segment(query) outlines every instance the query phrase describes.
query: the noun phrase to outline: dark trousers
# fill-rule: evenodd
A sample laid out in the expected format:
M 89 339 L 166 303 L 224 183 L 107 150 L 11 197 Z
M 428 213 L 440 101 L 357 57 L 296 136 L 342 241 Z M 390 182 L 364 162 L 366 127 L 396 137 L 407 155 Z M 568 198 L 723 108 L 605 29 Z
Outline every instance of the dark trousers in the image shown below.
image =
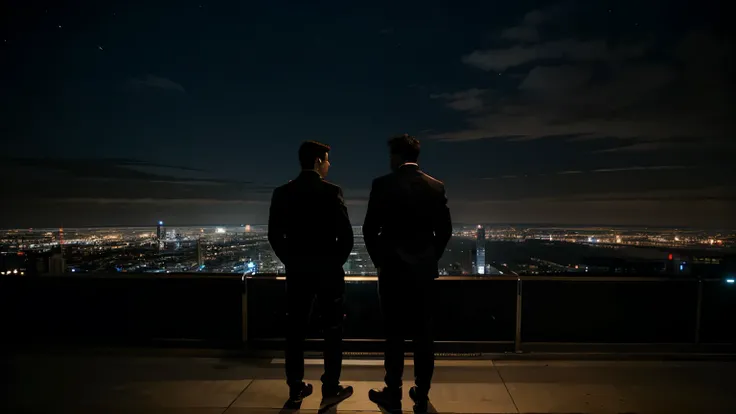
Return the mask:
M 290 387 L 300 386 L 304 378 L 304 347 L 311 314 L 315 298 L 324 338 L 324 373 L 321 379 L 324 387 L 333 387 L 339 385 L 342 363 L 342 333 L 344 280 L 324 282 L 317 277 L 299 275 L 294 277 L 287 276 L 287 322 L 285 359 L 287 383 Z
M 434 344 L 432 319 L 434 279 L 426 276 L 415 276 L 405 273 L 391 273 L 383 271 L 379 277 L 379 292 L 381 307 L 384 318 L 384 324 L 386 337 L 385 360 L 385 383 L 388 388 L 398 388 L 402 386 L 402 380 L 404 365 L 404 346 L 406 337 L 412 338 L 414 346 L 414 363 L 415 383 L 421 392 L 429 392 L 434 369 Z

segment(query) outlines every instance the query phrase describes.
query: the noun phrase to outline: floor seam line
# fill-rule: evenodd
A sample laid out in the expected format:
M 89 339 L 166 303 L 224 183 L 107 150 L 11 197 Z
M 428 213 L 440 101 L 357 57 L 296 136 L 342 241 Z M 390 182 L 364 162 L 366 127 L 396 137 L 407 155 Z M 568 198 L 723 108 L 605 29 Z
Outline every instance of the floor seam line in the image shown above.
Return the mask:
M 256 379 L 251 379 L 250 381 L 233 400 L 225 409 L 221 414 L 225 414 L 232 406 L 242 395 L 253 383 Z
M 520 411 L 517 404 L 516 403 L 514 398 L 509 389 L 507 384 L 500 371 L 496 367 L 496 370 L 512 402 L 517 413 L 520 413 Z

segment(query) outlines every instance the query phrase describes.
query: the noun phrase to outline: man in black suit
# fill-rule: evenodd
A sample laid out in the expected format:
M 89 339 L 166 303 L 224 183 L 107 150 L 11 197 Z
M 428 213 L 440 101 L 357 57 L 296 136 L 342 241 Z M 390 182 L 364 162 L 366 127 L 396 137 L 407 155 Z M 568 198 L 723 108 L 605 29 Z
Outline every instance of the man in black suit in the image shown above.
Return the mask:
M 411 388 L 409 394 L 416 404 L 414 408 L 425 412 L 434 368 L 432 317 L 434 280 L 438 277 L 438 263 L 452 234 L 451 220 L 443 183 L 421 171 L 417 163 L 421 145 L 417 139 L 406 134 L 389 140 L 391 173 L 373 180 L 363 231 L 366 247 L 378 271 L 379 294 L 385 321 L 386 342 L 385 357 L 385 388 L 381 390 L 370 390 L 369 399 L 391 411 L 401 409 L 402 383 L 405 335 L 410 335 L 414 341 L 415 386 Z
M 330 146 L 308 140 L 299 147 L 299 159 L 302 170 L 297 178 L 274 190 L 270 207 L 268 227 L 268 239 L 277 256 L 285 264 L 287 297 L 286 374 L 290 401 L 297 403 L 312 393 L 312 385 L 304 383 L 304 344 L 313 303 L 315 299 L 321 319 L 325 342 L 324 353 L 324 373 L 321 379 L 322 383 L 323 405 L 333 405 L 352 395 L 352 386 L 342 387 L 339 382 L 342 365 L 342 331 L 344 280 L 345 274 L 342 267 L 348 258 L 353 246 L 353 234 L 341 188 L 324 180 L 330 165 L 329 156 Z

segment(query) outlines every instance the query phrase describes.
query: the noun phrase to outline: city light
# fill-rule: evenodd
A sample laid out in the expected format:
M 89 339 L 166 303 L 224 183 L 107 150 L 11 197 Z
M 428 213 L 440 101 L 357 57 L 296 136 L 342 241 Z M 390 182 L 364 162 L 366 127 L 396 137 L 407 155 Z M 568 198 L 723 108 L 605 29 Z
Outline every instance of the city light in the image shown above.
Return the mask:
M 222 234 L 226 233 L 226 232 L 225 228 L 220 227 L 216 228 L 216 230 L 217 235 L 218 234 Z
M 726 278 L 726 283 L 730 284 L 734 284 L 736 281 L 735 279 L 731 278 L 727 279 Z
M 159 221 L 158 223 L 159 225 L 163 225 L 163 221 Z

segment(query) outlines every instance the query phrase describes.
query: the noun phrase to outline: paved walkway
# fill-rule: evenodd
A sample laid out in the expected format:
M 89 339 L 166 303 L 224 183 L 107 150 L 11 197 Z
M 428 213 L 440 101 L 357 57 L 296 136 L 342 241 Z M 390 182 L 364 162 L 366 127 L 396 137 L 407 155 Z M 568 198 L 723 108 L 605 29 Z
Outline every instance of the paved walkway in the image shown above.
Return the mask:
M 2 413 L 153 413 L 244 414 L 285 412 L 287 389 L 282 378 L 283 366 L 281 360 L 212 358 L 52 355 L 29 354 L 5 358 L 1 364 L 5 383 Z M 718 413 L 736 414 L 736 362 L 670 362 L 538 361 L 444 360 L 438 362 L 431 400 L 435 412 L 442 413 Z M 356 394 L 331 412 L 378 412 L 378 408 L 367 399 L 367 391 L 373 387 L 380 387 L 383 370 L 378 361 L 346 360 L 342 382 L 355 386 Z M 320 368 L 318 361 L 310 361 L 305 373 L 318 391 Z M 315 413 L 319 405 L 319 395 L 313 395 L 304 401 L 300 412 Z M 404 399 L 404 411 L 412 411 L 411 401 L 407 395 Z M 411 379 L 412 367 L 408 364 L 404 378 Z

